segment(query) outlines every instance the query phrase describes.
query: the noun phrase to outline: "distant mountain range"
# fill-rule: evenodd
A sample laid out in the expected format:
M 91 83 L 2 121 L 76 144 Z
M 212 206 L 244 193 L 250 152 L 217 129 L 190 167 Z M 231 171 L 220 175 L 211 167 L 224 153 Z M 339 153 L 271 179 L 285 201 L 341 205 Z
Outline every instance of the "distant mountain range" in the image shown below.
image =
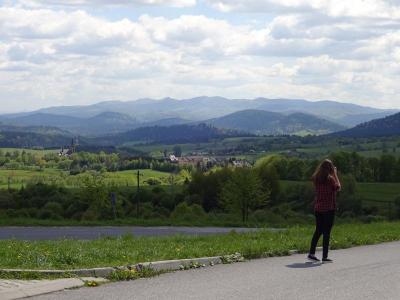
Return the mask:
M 370 137 L 389 136 L 400 135 L 400 113 L 398 113 L 384 118 L 378 119 L 364 123 L 358 125 L 353 128 L 343 131 L 335 133 L 333 134 L 335 135 L 347 137 Z
M 221 128 L 229 128 L 259 134 L 289 134 L 306 133 L 321 134 L 344 129 L 343 126 L 349 127 L 378 118 L 384 117 L 397 112 L 396 110 L 385 110 L 331 101 L 324 101 L 314 102 L 302 100 L 257 98 L 253 100 L 233 100 L 220 97 L 199 97 L 185 100 L 179 100 L 167 98 L 161 100 L 143 99 L 125 102 L 117 101 L 109 101 L 87 106 L 70 106 L 46 108 L 34 112 L 4 115 L 0 116 L 1 123 L 17 126 L 35 126 L 56 127 L 74 134 L 90 136 L 119 133 L 142 127 L 161 126 L 169 126 L 205 122 Z
M 31 114 L 19 116 L 14 116 L 10 118 L 0 118 L 1 122 L 16 126 L 36 126 L 57 127 L 70 132 L 70 133 L 84 135 L 92 135 L 108 133 L 114 133 L 128 130 L 139 126 L 139 123 L 133 118 L 128 115 L 112 112 L 104 112 L 92 117 L 86 118 L 81 118 L 65 115 L 58 115 L 40 112 L 36 112 Z
M 204 122 L 219 128 L 231 129 L 243 132 L 247 132 L 259 135 L 280 135 L 284 134 L 299 135 L 315 134 L 319 135 L 346 129 L 345 127 L 324 119 L 307 114 L 301 113 L 293 113 L 289 115 L 286 115 L 279 113 L 260 110 L 244 110 L 227 115 L 222 117 L 209 120 Z
M 339 136 L 355 138 L 360 137 L 367 137 L 400 135 L 400 113 L 361 124 L 351 129 L 340 131 L 343 127 L 332 122 L 302 113 L 296 113 L 287 115 L 256 110 L 245 110 L 228 115 L 224 117 L 208 120 L 208 124 L 203 123 L 195 124 L 184 124 L 168 126 L 150 126 L 142 127 L 127 131 L 94 137 L 79 137 L 81 149 L 103 149 L 108 148 L 112 150 L 115 147 L 138 143 L 158 143 L 167 144 L 208 142 L 214 139 L 222 139 L 227 137 L 246 136 L 252 136 L 251 133 L 258 134 L 286 134 L 291 133 L 304 134 L 313 132 L 321 134 L 325 131 L 337 131 L 326 136 Z M 31 148 L 35 147 L 54 148 L 69 145 L 73 136 L 69 132 L 53 127 L 32 126 L 26 127 L 0 124 L 0 147 L 22 147 Z M 170 122 L 182 122 L 178 120 L 166 120 L 166 125 Z
M 116 112 L 129 115 L 140 123 L 156 121 L 161 119 L 174 118 L 180 118 L 195 121 L 200 121 L 220 117 L 235 112 L 243 110 L 254 109 L 289 114 L 295 112 L 301 112 L 335 120 L 344 120 L 348 126 L 353 125 L 350 116 L 356 116 L 356 122 L 366 122 L 369 117 L 376 118 L 376 115 L 381 113 L 389 115 L 398 111 L 394 110 L 384 110 L 352 104 L 332 101 L 323 101 L 313 102 L 304 100 L 259 98 L 251 100 L 243 99 L 236 99 L 234 100 L 221 97 L 198 97 L 193 99 L 178 100 L 170 98 L 165 98 L 160 100 L 146 99 L 141 99 L 133 101 L 109 101 L 87 106 L 54 107 L 42 109 L 36 112 L 84 118 L 93 117 L 104 112 Z M 364 115 L 366 119 L 359 120 Z

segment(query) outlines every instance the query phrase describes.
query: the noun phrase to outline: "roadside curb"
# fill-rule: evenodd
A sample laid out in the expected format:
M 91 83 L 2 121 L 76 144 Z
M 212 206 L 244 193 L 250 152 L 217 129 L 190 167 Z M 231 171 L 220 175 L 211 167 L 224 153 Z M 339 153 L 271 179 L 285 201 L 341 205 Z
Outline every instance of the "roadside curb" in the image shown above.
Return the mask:
M 112 272 L 120 270 L 130 270 L 134 269 L 139 271 L 145 268 L 151 269 L 157 271 L 174 271 L 189 268 L 195 265 L 201 265 L 210 266 L 222 263 L 222 256 L 217 256 L 215 257 L 209 257 L 189 259 L 173 260 L 160 261 L 141 263 L 125 266 L 97 268 L 78 269 L 62 270 L 46 270 L 24 269 L 0 269 L 0 272 L 12 274 L 29 273 L 35 273 L 45 275 L 58 275 L 69 274 L 81 277 L 100 277 L 105 278 L 109 276 Z
M 140 263 L 132 265 L 115 267 L 85 268 L 81 269 L 61 270 L 46 270 L 24 269 L 0 269 L 0 272 L 12 274 L 13 273 L 19 274 L 22 273 L 36 273 L 44 275 L 56 275 L 69 274 L 81 277 L 100 277 L 105 278 L 109 276 L 112 272 L 120 270 L 130 270 L 134 269 L 139 271 L 145 268 L 151 269 L 155 271 L 173 271 L 187 269 L 200 266 L 204 267 L 207 266 L 211 266 L 224 263 L 224 258 L 228 256 L 217 256 L 213 257 L 209 257 L 185 259 L 171 260 L 150 262 Z M 288 256 L 303 253 L 298 250 L 288 250 Z M 317 247 L 318 251 L 322 250 L 322 247 Z M 239 262 L 237 261 L 231 261 L 230 263 Z

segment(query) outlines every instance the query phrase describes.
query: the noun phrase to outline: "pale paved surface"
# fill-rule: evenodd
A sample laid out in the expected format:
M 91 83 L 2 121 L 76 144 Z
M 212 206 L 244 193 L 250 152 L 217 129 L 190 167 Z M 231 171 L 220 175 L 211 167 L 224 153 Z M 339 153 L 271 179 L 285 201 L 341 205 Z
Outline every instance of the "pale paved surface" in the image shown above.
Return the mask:
M 165 274 L 160 277 L 129 282 L 112 283 L 96 288 L 83 288 L 76 290 L 61 292 L 34 298 L 33 299 L 81 300 L 90 299 L 185 299 L 282 299 L 287 300 L 300 299 L 313 300 L 334 299 L 369 300 L 400 299 L 400 242 L 381 245 L 355 248 L 346 250 L 332 251 L 331 255 L 335 260 L 334 264 L 316 265 L 305 264 L 304 255 L 295 255 L 290 257 L 272 258 L 230 265 L 221 265 L 204 269 Z
M 237 232 L 247 232 L 259 229 L 245 228 L 232 228 L 210 227 L 177 227 L 169 226 L 151 227 L 129 226 L 99 226 L 97 227 L 0 227 L 0 239 L 38 240 L 53 240 L 66 238 L 77 239 L 96 239 L 103 236 L 120 236 L 126 234 L 132 234 L 136 236 L 162 236 L 182 234 L 195 235 L 224 234 L 228 233 L 233 230 Z M 272 228 L 272 231 L 277 230 Z
M 83 281 L 79 279 L 75 278 L 70 278 L 68 279 L 46 280 L 32 280 L 28 281 L 20 280 L 0 280 L 0 299 L 5 300 L 18 299 L 30 296 L 38 295 L 46 293 L 58 291 L 69 288 L 78 287 L 83 286 Z

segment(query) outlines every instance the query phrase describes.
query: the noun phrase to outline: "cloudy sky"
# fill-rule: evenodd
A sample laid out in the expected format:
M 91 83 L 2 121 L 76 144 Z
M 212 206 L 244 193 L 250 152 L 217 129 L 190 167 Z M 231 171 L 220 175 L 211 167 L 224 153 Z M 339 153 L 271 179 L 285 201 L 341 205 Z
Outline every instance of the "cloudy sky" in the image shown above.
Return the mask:
M 88 104 L 108 100 L 132 100 L 145 97 L 158 98 L 168 97 L 185 98 L 203 95 L 237 98 L 270 97 L 300 98 L 313 100 L 328 99 L 379 107 L 400 108 L 400 0 L 115 0 L 111 1 L 101 0 L 0 0 L 0 112 L 31 110 L 45 106 Z

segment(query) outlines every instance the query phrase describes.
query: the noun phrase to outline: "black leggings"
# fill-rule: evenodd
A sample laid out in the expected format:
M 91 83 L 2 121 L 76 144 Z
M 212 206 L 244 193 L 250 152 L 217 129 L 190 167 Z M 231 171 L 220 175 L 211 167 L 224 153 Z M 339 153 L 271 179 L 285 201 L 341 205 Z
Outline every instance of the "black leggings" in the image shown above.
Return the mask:
M 326 212 L 315 212 L 316 222 L 316 227 L 311 243 L 310 251 L 309 253 L 313 255 L 315 254 L 317 244 L 319 240 L 321 235 L 323 235 L 323 258 L 327 258 L 328 254 L 330 238 L 330 234 L 333 226 L 334 221 L 335 213 L 334 211 L 330 211 Z

